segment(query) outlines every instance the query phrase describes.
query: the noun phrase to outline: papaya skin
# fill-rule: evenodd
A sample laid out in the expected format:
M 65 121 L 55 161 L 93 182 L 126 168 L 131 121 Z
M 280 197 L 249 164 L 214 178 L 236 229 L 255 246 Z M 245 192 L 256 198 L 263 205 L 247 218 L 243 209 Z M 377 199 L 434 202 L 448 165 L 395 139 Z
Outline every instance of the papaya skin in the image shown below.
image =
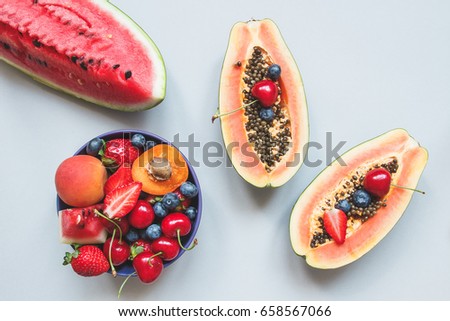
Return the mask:
M 220 117 L 222 136 L 230 160 L 237 173 L 248 183 L 259 188 L 275 188 L 284 185 L 298 172 L 306 156 L 305 147 L 309 141 L 309 120 L 307 102 L 302 77 L 296 62 L 276 24 L 270 19 L 237 22 L 232 28 L 229 37 L 228 45 L 222 67 L 219 89 L 219 107 L 218 114 L 229 114 L 224 117 Z M 245 109 L 235 110 L 239 107 L 244 105 L 243 82 L 245 67 L 254 47 L 262 48 L 270 59 L 281 67 L 281 75 L 278 80 L 281 90 L 281 103 L 289 118 L 293 145 L 269 173 L 266 169 L 249 140 L 245 126 L 246 122 Z
M 394 183 L 415 189 L 428 161 L 428 151 L 423 147 L 404 129 L 394 129 L 370 140 L 366 141 L 343 154 L 339 159 L 347 165 L 343 166 L 336 160 L 324 169 L 310 184 L 302 193 L 295 204 L 291 214 L 289 228 L 292 249 L 296 254 L 305 258 L 307 264 L 317 269 L 336 269 L 349 264 L 359 259 L 375 247 L 393 228 L 398 222 L 404 213 L 415 191 L 399 188 L 392 188 L 386 196 L 388 206 L 378 210 L 376 215 L 368 220 L 348 235 L 344 244 L 339 245 L 332 241 L 314 248 L 309 247 L 312 230 L 310 218 L 320 201 L 332 195 L 342 179 L 348 176 L 351 171 L 368 162 L 373 162 L 389 157 L 394 157 L 398 159 L 399 168 L 394 177 Z
M 189 173 L 189 168 L 181 153 L 173 146 L 165 144 L 159 144 L 144 152 L 133 162 L 132 169 L 132 176 L 134 181 L 142 182 L 142 191 L 152 195 L 163 195 L 167 193 L 172 192 L 180 186 L 184 182 L 187 180 Z M 170 164 L 171 170 L 170 178 L 163 180 L 154 177 L 149 171 L 148 164 L 155 158 L 162 158 L 167 159 L 169 164 Z

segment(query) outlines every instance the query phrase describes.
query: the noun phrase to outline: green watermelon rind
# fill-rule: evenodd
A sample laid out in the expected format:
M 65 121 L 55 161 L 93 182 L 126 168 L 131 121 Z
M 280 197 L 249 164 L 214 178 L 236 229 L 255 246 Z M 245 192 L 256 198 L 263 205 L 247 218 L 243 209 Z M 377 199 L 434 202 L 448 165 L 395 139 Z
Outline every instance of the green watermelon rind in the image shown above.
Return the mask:
M 149 49 L 148 52 L 154 65 L 155 71 L 153 82 L 160 85 L 152 88 L 152 99 L 142 104 L 122 105 L 117 105 L 93 98 L 87 95 L 83 95 L 79 93 L 60 86 L 53 82 L 27 70 L 1 56 L 0 60 L 2 60 L 11 66 L 21 71 L 35 80 L 51 88 L 68 94 L 78 98 L 98 105 L 117 110 L 128 112 L 133 112 L 147 110 L 159 105 L 164 99 L 166 94 L 166 87 L 167 81 L 165 64 L 161 53 L 155 43 L 145 31 L 132 19 L 116 6 L 108 0 L 92 0 L 110 13 L 121 23 L 129 28 L 129 29 L 140 43 Z

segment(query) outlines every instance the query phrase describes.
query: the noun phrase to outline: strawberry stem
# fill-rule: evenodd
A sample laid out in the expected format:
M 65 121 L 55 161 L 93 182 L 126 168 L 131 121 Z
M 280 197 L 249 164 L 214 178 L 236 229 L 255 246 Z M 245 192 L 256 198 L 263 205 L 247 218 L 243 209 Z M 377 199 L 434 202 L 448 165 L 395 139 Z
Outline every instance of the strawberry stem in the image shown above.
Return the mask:
M 390 185 L 397 188 L 399 188 L 409 190 L 411 191 L 420 193 L 425 195 L 425 192 L 423 191 L 411 188 L 397 185 L 393 184 Z
M 257 102 L 257 100 L 253 100 L 252 102 L 245 104 L 238 108 L 228 112 L 222 114 L 216 113 L 216 114 L 212 116 L 212 124 L 218 118 L 231 114 L 239 110 L 246 108 L 250 106 L 256 102 Z
M 194 240 L 191 246 L 187 248 L 182 244 L 181 239 L 180 231 L 178 228 L 177 232 L 177 236 L 178 242 L 180 246 L 183 250 L 188 251 L 192 250 L 198 243 L 197 239 L 194 239 Z
M 149 258 L 148 262 L 147 262 L 150 267 L 154 267 L 153 266 L 151 262 L 151 259 L 158 256 L 162 255 L 164 253 L 161 251 L 159 252 L 158 252 L 154 254 Z

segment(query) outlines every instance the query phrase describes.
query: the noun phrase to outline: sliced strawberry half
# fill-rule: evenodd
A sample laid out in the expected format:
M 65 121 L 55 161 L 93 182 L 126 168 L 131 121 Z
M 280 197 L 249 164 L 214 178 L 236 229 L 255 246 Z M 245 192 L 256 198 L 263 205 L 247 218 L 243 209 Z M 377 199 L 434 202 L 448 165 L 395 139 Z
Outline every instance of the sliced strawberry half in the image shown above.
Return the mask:
M 105 195 L 109 194 L 111 192 L 115 189 L 124 185 L 126 185 L 132 182 L 133 182 L 132 173 L 131 168 L 127 166 L 122 165 L 116 172 L 109 177 L 104 186 L 104 191 Z
M 142 188 L 142 182 L 133 182 L 128 184 L 124 185 L 113 190 L 113 191 L 106 195 L 104 202 L 105 207 L 103 212 L 110 218 L 120 218 L 126 215 L 133 209 L 137 202 L 139 198 Z
M 347 220 L 347 216 L 342 210 L 338 209 L 331 209 L 333 210 L 326 211 L 323 216 L 323 221 L 324 227 L 326 231 L 333 239 L 337 244 L 344 244 L 346 236 Z

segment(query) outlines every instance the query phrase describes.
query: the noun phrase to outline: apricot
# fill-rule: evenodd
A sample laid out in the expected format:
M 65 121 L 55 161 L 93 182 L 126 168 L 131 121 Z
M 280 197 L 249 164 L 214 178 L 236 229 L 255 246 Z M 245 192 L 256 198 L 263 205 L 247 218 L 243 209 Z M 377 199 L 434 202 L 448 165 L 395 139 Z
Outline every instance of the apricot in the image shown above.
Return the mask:
M 144 152 L 133 162 L 132 169 L 132 176 L 134 181 L 142 182 L 142 190 L 148 194 L 157 195 L 163 195 L 173 191 L 188 179 L 189 169 L 187 164 L 181 153 L 173 146 L 165 144 L 159 144 Z
M 100 160 L 92 156 L 86 155 L 78 155 L 65 159 L 56 170 L 55 179 L 56 190 L 59 197 L 68 205 L 75 207 L 84 207 L 93 205 L 101 201 L 104 197 L 104 185 L 107 179 L 107 173 L 106 169 Z

